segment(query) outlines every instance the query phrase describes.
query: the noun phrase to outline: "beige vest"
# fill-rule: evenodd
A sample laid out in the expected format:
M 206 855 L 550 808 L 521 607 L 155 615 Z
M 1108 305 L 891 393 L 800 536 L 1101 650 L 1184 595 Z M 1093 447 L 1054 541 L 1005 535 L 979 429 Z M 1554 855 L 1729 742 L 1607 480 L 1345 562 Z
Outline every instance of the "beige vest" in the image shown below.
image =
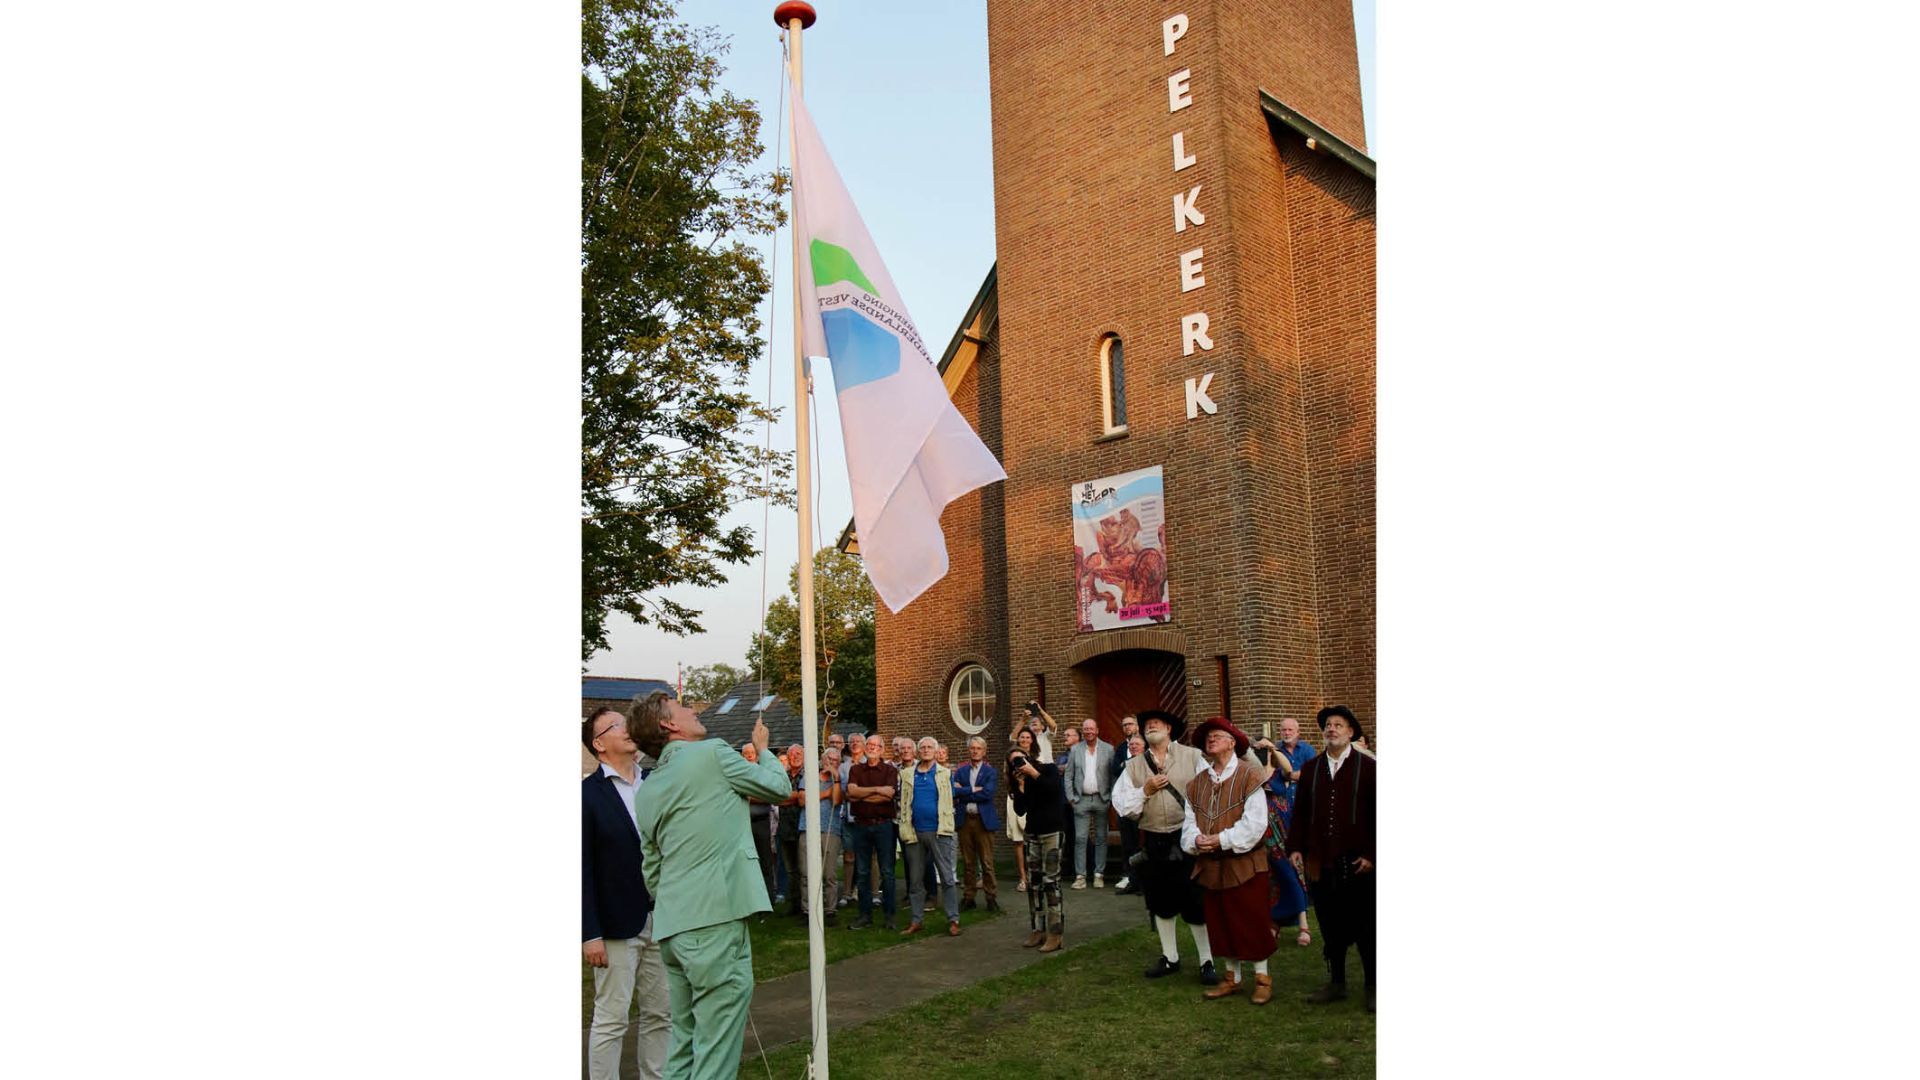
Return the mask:
M 1147 798 L 1139 820 L 1139 828 L 1158 833 L 1179 833 L 1184 821 L 1184 809 L 1174 795 L 1174 789 L 1184 793 L 1196 774 L 1204 765 L 1204 755 L 1197 749 L 1184 744 L 1170 744 L 1166 770 L 1172 782 L 1172 786 Z M 1152 773 L 1148 768 L 1147 755 L 1152 752 L 1150 748 L 1128 762 L 1125 771 L 1130 782 L 1143 790 Z

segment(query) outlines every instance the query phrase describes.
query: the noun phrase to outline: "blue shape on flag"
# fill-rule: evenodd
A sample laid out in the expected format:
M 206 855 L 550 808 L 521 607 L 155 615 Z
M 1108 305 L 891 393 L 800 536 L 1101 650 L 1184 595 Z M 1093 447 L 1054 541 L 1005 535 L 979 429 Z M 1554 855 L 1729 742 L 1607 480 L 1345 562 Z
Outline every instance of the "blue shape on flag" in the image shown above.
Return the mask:
M 853 387 L 893 375 L 900 370 L 900 342 L 897 336 L 853 310 L 843 308 L 822 312 L 821 316 L 837 394 Z

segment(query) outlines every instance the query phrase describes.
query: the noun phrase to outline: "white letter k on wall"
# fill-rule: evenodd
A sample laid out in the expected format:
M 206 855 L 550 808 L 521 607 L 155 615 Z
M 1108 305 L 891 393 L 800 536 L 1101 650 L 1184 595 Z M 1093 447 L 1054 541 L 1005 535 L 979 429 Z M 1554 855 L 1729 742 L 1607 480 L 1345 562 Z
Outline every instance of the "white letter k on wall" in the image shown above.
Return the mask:
M 1217 405 L 1207 393 L 1214 373 L 1210 372 L 1197 379 L 1189 378 L 1185 380 L 1186 410 L 1188 419 L 1194 419 L 1202 409 L 1209 415 L 1217 413 Z

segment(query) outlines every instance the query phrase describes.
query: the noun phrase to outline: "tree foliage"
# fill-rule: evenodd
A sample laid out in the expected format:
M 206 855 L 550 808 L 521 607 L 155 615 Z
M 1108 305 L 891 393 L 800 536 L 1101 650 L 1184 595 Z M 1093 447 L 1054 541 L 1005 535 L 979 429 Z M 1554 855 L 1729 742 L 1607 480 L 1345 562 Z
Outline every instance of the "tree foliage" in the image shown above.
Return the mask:
M 721 662 L 690 669 L 684 672 L 684 699 L 709 702 L 717 701 L 728 691 L 749 677 L 750 673 L 745 669 Z
M 584 0 L 582 30 L 582 659 L 606 647 L 608 614 L 617 611 L 677 634 L 698 633 L 700 612 L 660 594 L 674 585 L 712 586 L 724 581 L 724 565 L 748 562 L 758 549 L 750 527 L 723 528 L 722 518 L 735 503 L 765 496 L 791 506 L 789 457 L 752 444 L 754 429 L 774 416 L 745 389 L 750 362 L 761 349 L 759 305 L 769 286 L 763 259 L 743 238 L 768 235 L 782 220 L 780 178 L 751 168 L 762 151 L 756 105 L 717 87 L 725 45 L 711 33 L 675 24 L 671 6 L 659 0 Z
M 875 594 L 858 559 L 828 546 L 814 555 L 814 597 L 817 632 L 816 657 L 822 691 L 819 706 L 822 713 L 835 712 L 835 729 L 873 731 L 877 715 L 874 657 Z M 800 628 L 798 601 L 798 565 L 789 573 L 789 593 L 769 604 L 763 631 L 753 636 L 747 661 L 750 670 L 763 663 L 772 692 L 797 706 L 801 699 Z

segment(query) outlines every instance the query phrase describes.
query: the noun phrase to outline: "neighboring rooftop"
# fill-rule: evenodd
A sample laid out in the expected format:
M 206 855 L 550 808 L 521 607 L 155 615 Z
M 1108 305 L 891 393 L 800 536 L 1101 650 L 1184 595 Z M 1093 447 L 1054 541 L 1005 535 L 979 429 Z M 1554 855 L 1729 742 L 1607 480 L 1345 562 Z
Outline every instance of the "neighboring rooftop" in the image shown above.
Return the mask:
M 777 753 L 784 752 L 788 746 L 802 742 L 804 721 L 786 701 L 772 694 L 762 681 L 750 679 L 737 684 L 700 712 L 701 722 L 706 725 L 709 738 L 719 738 L 736 747 L 750 740 L 755 717 L 762 716 L 769 729 L 769 748 Z
M 588 676 L 582 676 L 582 700 L 604 700 L 629 702 L 633 699 L 658 690 L 673 691 L 673 684 L 659 679 Z

